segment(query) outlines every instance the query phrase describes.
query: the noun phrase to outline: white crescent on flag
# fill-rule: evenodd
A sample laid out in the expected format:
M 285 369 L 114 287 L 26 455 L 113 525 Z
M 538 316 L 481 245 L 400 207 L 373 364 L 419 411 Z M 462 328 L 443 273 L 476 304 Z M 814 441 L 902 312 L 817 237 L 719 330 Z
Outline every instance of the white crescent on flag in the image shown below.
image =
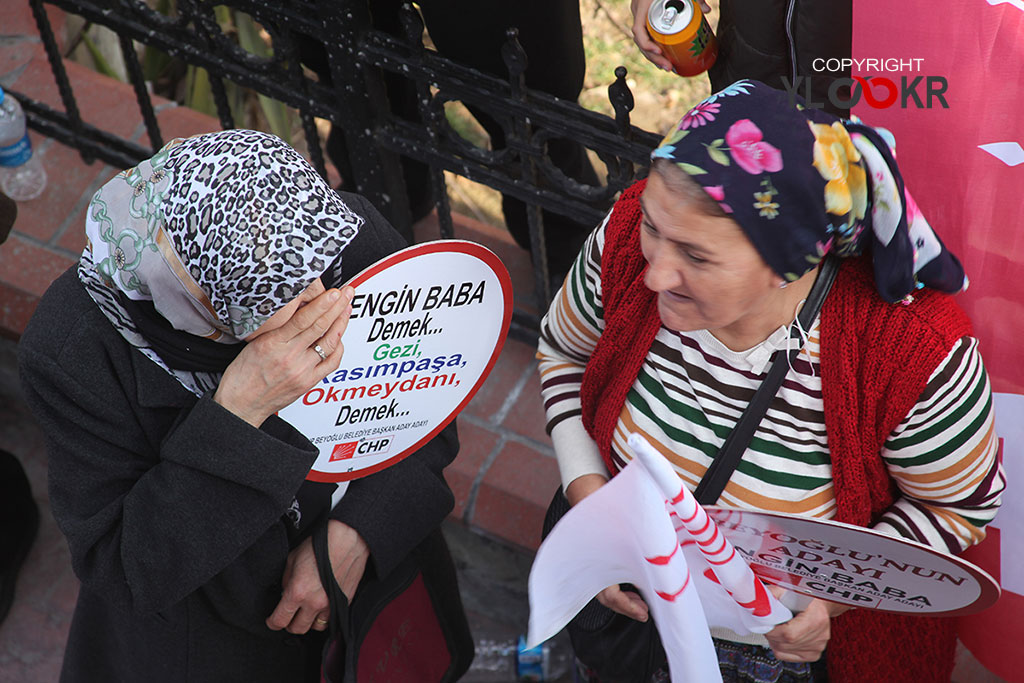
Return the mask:
M 998 142 L 979 145 L 979 148 L 987 152 L 1009 166 L 1014 167 L 1024 162 L 1024 149 L 1018 142 Z
M 722 681 L 709 627 L 724 627 L 742 635 L 767 632 L 776 625 L 792 618 L 792 613 L 769 592 L 682 483 L 663 456 L 634 434 L 629 443 L 638 456 L 608 483 L 570 509 L 556 525 L 539 548 L 529 578 L 530 619 L 527 645 L 531 647 L 557 634 L 601 589 L 626 582 L 635 585 L 646 601 L 668 657 L 671 680 L 681 683 L 713 683 Z
M 987 0 L 988 4 L 991 5 L 1009 4 L 1013 6 L 1022 11 L 1024 11 L 1024 0 Z

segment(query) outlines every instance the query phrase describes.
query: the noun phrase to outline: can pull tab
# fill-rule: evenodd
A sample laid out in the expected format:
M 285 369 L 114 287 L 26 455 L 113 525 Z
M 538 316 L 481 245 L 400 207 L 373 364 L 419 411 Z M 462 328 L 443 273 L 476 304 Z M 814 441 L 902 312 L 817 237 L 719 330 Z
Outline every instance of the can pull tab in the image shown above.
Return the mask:
M 686 4 L 684 0 L 667 0 L 665 3 L 665 9 L 664 18 L 668 21 L 672 21 L 678 13 L 685 11 L 686 7 Z

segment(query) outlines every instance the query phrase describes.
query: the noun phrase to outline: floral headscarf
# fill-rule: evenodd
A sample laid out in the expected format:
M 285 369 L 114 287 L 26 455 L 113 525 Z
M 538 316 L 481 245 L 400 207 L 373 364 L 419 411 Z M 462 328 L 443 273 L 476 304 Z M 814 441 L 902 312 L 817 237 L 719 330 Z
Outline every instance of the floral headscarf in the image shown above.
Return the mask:
M 97 191 L 90 203 L 86 223 L 88 242 L 79 262 L 79 276 L 93 300 L 123 337 L 194 393 L 201 395 L 217 385 L 219 374 L 171 368 L 139 329 L 135 306 L 149 305 L 176 330 L 223 344 L 238 344 L 339 260 L 340 251 L 353 239 L 364 219 L 353 213 L 333 190 L 295 150 L 273 135 L 247 130 L 229 130 L 169 141 L 155 156 L 117 175 Z
M 652 159 L 665 158 L 681 168 L 738 223 L 769 266 L 786 281 L 794 281 L 814 268 L 828 252 L 848 257 L 862 252 L 871 235 L 876 288 L 889 303 L 904 300 L 916 288 L 927 286 L 953 294 L 966 288 L 967 280 L 959 261 L 943 246 L 905 188 L 891 149 L 895 143 L 888 131 L 874 129 L 856 122 L 844 122 L 820 110 L 806 108 L 799 99 L 792 103 L 788 94 L 755 81 L 741 80 L 714 94 L 690 110 L 652 153 Z

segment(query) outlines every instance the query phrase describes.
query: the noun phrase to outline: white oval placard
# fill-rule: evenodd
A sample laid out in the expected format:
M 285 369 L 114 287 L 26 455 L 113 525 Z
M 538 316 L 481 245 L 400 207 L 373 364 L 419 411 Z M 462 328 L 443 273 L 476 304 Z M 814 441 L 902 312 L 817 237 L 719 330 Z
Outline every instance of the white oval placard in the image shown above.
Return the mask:
M 1000 593 L 999 585 L 991 576 L 971 563 L 923 544 L 848 524 L 779 513 L 767 513 L 706 506 L 707 512 L 760 578 L 802 594 L 844 604 L 892 612 L 951 616 L 978 612 L 994 604 Z
M 458 240 L 445 240 L 415 245 L 381 260 L 348 282 L 356 289 L 351 319 L 343 338 L 345 348 L 340 367 L 279 413 L 317 446 L 320 454 L 306 479 L 321 482 L 341 482 L 365 476 L 400 461 L 433 437 L 455 418 L 485 380 L 503 346 L 511 318 L 512 289 L 508 272 L 495 254 L 477 243 Z

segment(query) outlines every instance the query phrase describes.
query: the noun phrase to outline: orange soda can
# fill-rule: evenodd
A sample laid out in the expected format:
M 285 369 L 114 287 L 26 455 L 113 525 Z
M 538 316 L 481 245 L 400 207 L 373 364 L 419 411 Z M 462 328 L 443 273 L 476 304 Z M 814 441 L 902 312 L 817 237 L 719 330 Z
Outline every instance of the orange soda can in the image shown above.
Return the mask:
M 718 52 L 717 40 L 700 8 L 694 0 L 655 0 L 649 8 L 647 19 L 648 32 L 654 42 L 658 44 L 664 56 L 673 64 L 675 72 L 682 76 L 694 76 L 704 72 L 715 62 Z

